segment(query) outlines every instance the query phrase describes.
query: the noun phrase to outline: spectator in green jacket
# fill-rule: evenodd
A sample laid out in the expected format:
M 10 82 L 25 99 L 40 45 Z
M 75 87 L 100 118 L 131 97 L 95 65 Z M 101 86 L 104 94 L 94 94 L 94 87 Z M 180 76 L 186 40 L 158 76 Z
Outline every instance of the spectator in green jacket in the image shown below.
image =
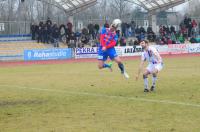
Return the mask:
M 180 43 L 184 43 L 185 41 L 185 39 L 182 33 L 181 33 L 178 38 L 178 40 Z

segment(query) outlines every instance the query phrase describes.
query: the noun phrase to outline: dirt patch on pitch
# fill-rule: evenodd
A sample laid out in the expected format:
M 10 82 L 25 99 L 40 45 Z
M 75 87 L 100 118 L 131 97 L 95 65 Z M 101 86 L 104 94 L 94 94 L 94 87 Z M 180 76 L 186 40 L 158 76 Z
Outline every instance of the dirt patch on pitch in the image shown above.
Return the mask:
M 17 101 L 0 101 L 0 107 L 14 106 L 21 105 L 40 105 L 45 103 L 45 101 L 37 100 L 19 100 Z

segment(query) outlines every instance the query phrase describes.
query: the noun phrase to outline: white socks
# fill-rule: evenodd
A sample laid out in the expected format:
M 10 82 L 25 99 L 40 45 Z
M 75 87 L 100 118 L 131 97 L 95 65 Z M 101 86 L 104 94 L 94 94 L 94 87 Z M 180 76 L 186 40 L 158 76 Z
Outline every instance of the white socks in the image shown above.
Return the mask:
M 152 86 L 156 87 L 155 86 L 156 83 L 157 77 L 153 76 L 152 79 Z
M 144 89 L 148 89 L 148 78 L 144 78 Z

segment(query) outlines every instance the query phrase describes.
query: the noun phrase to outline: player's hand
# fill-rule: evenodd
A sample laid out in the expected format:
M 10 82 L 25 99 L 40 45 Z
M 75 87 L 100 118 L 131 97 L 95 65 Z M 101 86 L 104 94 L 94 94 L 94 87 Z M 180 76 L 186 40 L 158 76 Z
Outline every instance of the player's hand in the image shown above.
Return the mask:
M 135 79 L 136 79 L 136 82 L 139 78 L 138 74 Z
M 105 51 L 106 51 L 106 47 L 103 47 L 102 50 Z

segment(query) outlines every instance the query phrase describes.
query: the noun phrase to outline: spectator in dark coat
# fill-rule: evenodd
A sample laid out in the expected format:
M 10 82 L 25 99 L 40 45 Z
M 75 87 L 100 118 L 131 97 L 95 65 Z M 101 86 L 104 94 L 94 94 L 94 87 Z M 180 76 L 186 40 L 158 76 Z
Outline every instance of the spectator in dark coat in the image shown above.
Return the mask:
M 47 22 L 46 20 L 46 25 L 52 25 L 52 22 L 48 16 Z
M 46 23 L 44 26 L 43 34 L 44 38 L 43 43 L 49 43 L 48 40 L 48 29 Z
M 170 28 L 170 32 L 175 34 L 176 33 L 175 28 L 176 27 L 172 26 Z
M 35 40 L 36 36 L 36 26 L 37 25 L 33 24 L 32 23 L 31 28 L 32 40 Z
M 139 41 L 137 40 L 135 40 L 134 43 L 135 47 L 137 45 L 139 45 Z
M 126 34 L 126 32 L 127 24 L 123 22 L 121 25 L 122 31 L 122 37 L 127 37 Z
M 121 37 L 120 42 L 120 46 L 126 46 L 126 38 L 125 37 Z
M 132 36 L 135 36 L 135 31 L 136 25 L 135 21 L 131 21 L 130 26 L 131 26 Z
M 145 34 L 146 32 L 144 28 L 145 27 L 140 27 L 140 33 L 141 33 Z
M 82 30 L 81 37 L 81 41 L 83 44 L 83 45 L 88 43 L 89 41 L 89 33 L 87 28 L 83 28 Z
M 136 30 L 135 28 L 136 38 L 139 38 L 139 36 L 141 32 L 140 33 L 140 28 L 137 26 Z
M 96 39 L 99 33 L 99 30 L 100 28 L 98 24 L 95 24 L 94 28 L 95 30 L 95 39 Z
M 72 32 L 72 30 L 73 26 L 71 22 L 68 22 L 67 25 L 67 30 L 68 28 L 70 35 Z
M 43 42 L 42 33 L 43 35 L 42 24 L 39 24 L 37 32 L 38 36 L 37 41 L 39 42 L 37 43 L 42 42 Z
M 51 40 L 52 36 L 52 23 L 50 19 L 48 19 L 46 23 L 47 29 L 47 42 L 48 44 Z
M 186 27 L 187 29 L 189 24 L 189 19 L 186 15 L 184 19 L 184 24 Z
M 93 41 L 95 38 L 95 33 L 94 29 L 95 31 L 94 26 L 91 22 L 88 26 L 89 33 L 90 37 L 92 36 Z
M 59 38 L 60 34 L 59 29 L 56 23 L 55 25 L 54 23 L 52 35 L 54 42 L 54 47 L 59 47 Z
M 189 21 L 187 28 L 188 28 L 188 37 L 191 37 L 193 25 L 192 26 L 192 22 L 190 18 Z

